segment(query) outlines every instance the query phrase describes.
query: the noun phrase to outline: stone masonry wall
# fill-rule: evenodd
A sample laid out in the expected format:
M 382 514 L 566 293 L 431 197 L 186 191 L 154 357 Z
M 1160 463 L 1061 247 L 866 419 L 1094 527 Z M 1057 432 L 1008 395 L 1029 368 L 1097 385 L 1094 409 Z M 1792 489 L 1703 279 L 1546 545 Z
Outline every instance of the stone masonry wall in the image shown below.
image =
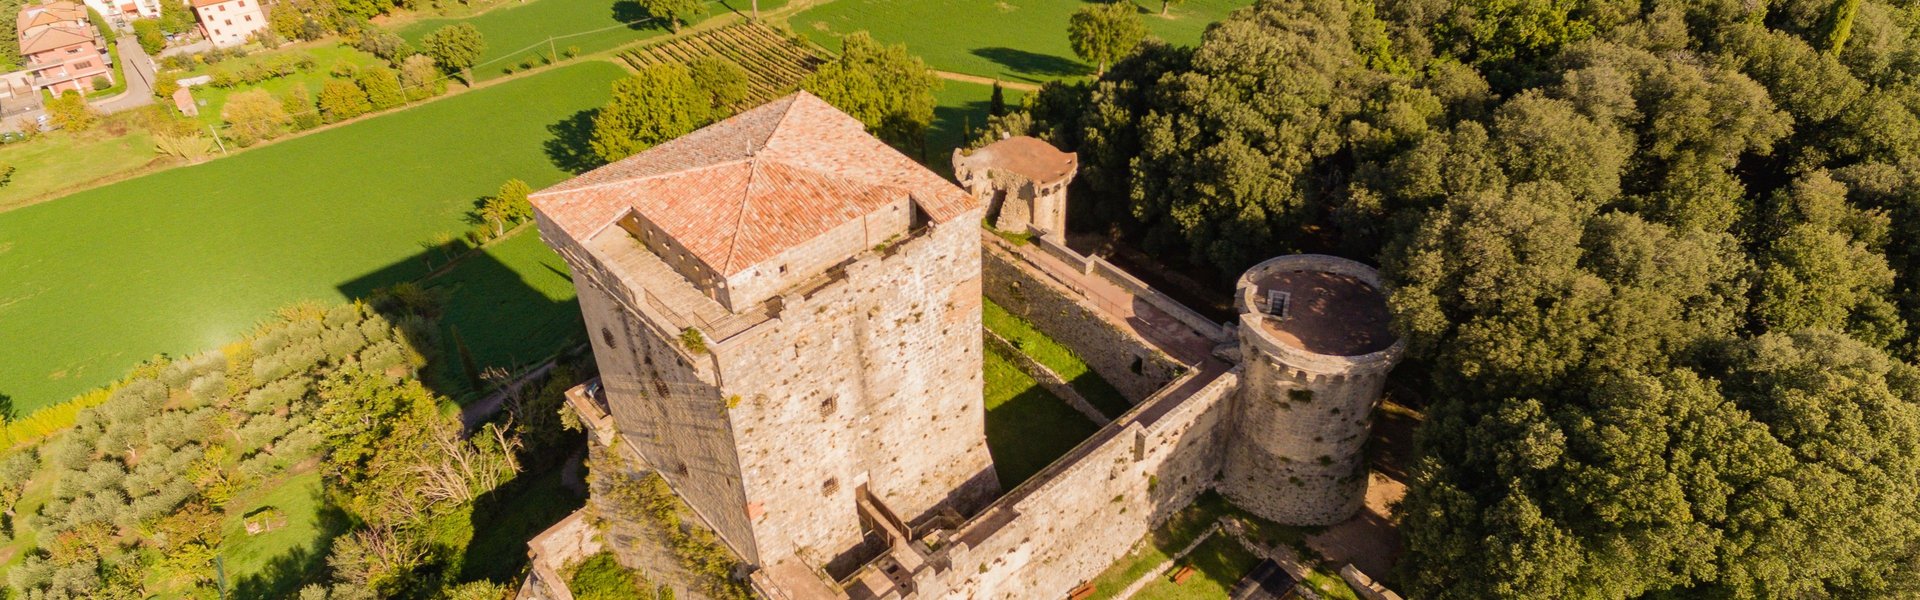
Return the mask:
M 1173 400 L 1179 404 L 1147 421 L 1140 414 L 1158 412 L 1152 407 L 1127 420 L 1111 424 L 1096 437 L 1036 477 L 963 528 L 949 554 L 953 563 L 947 590 L 922 590 L 918 597 L 1025 598 L 1059 598 L 1094 577 L 1126 553 L 1155 526 L 1210 487 L 1221 460 L 1223 420 L 1239 377 L 1227 371 L 1185 399 L 1157 397 L 1148 401 Z
M 1133 335 L 1103 318 L 1078 295 L 1050 277 L 1035 270 L 992 242 L 983 245 L 981 260 L 986 297 L 1010 312 L 1031 322 L 1040 330 L 1074 351 L 1077 356 L 1130 400 L 1136 403 L 1157 391 L 1184 371 L 1185 367 Z
M 575 286 L 610 409 L 622 441 L 634 444 L 637 452 L 660 473 L 700 516 L 712 525 L 733 551 L 749 562 L 757 561 L 758 553 L 745 512 L 746 503 L 732 432 L 725 423 L 722 398 L 715 384 L 711 364 L 685 352 L 671 327 L 654 322 L 625 300 L 634 294 L 607 287 L 621 282 L 542 215 L 537 215 L 543 238 L 566 259 L 574 275 Z
M 781 316 L 714 346 L 727 414 L 739 448 L 748 505 L 744 508 L 759 541 L 763 563 L 798 554 L 810 564 L 837 570 L 858 563 L 861 534 L 855 494 L 863 487 L 909 522 L 946 506 L 968 515 L 1000 490 L 985 443 L 983 389 L 978 210 L 880 249 L 866 249 L 837 279 L 813 290 L 786 294 Z
M 1222 493 L 1247 510 L 1279 523 L 1301 525 L 1331 525 L 1347 519 L 1361 508 L 1365 494 L 1364 446 L 1369 430 L 1371 412 L 1383 389 L 1386 373 L 1326 374 L 1299 370 L 1278 361 L 1271 355 L 1242 346 L 1244 376 L 1231 423 L 1236 430 L 1226 458 L 1227 468 L 1220 485 Z

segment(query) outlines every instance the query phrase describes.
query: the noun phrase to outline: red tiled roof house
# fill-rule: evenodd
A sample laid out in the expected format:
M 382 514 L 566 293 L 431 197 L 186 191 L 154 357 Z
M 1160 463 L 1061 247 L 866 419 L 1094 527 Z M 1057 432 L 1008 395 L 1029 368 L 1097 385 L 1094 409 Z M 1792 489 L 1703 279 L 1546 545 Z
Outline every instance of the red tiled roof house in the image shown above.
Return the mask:
M 104 41 L 89 21 L 86 9 L 74 2 L 55 1 L 24 6 L 18 15 L 17 28 L 22 54 L 36 89 L 47 89 L 58 95 L 72 89 L 83 93 L 94 90 L 93 81 L 97 76 L 112 85 L 113 75 Z

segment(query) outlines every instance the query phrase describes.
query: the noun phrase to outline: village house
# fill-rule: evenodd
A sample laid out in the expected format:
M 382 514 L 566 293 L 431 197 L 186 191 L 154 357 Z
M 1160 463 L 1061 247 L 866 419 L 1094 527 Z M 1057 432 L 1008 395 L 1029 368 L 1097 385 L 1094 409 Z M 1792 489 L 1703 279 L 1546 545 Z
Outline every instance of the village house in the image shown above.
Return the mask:
M 259 0 L 193 0 L 193 6 L 203 32 L 216 48 L 225 48 L 243 45 L 257 32 L 267 29 L 268 21 Z
M 71 2 L 56 1 L 24 6 L 18 15 L 17 27 L 21 50 L 34 89 L 45 89 L 57 94 L 72 90 L 84 93 L 112 85 L 114 81 L 109 55 L 103 38 L 90 22 L 85 7 Z M 95 86 L 96 78 L 107 85 Z

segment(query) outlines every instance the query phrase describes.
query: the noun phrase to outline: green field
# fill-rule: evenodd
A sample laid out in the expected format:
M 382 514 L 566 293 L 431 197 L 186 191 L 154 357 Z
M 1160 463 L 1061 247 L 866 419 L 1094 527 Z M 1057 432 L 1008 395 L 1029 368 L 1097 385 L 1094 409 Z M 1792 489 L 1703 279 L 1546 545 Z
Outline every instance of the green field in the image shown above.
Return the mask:
M 816 6 L 789 19 L 794 30 L 829 48 L 838 50 L 840 36 L 863 29 L 885 43 L 905 43 L 910 51 L 924 58 L 935 69 L 992 77 L 1035 82 L 1092 75 L 1094 67 L 1079 60 L 1070 49 L 1066 34 L 1068 17 L 1084 3 L 1079 0 L 842 0 Z M 1195 45 L 1207 25 L 1224 17 L 1230 10 L 1252 4 L 1251 0 L 1189 0 L 1174 7 L 1168 17 L 1159 16 L 1160 2 L 1153 0 L 1135 0 L 1152 35 L 1176 44 Z
M 63 193 L 79 185 L 143 167 L 156 158 L 152 137 L 144 131 L 133 131 L 124 136 L 115 136 L 103 129 L 75 134 L 62 131 L 50 132 L 35 140 L 0 146 L 0 164 L 16 167 L 11 182 L 0 190 L 0 211 L 7 211 Z
M 173 169 L 0 214 L 0 388 L 22 414 L 116 378 L 137 362 L 158 353 L 186 354 L 233 339 L 279 307 L 302 299 L 331 300 L 362 296 L 375 287 L 418 278 L 427 273 L 422 243 L 441 233 L 464 232 L 466 215 L 477 198 L 494 192 L 504 179 L 518 177 L 539 188 L 567 178 L 542 147 L 553 136 L 547 127 L 606 101 L 611 83 L 625 72 L 608 62 L 590 62 L 554 70 L 194 166 Z
M 552 52 L 563 52 L 571 46 L 583 55 L 611 49 L 642 39 L 664 35 L 668 31 L 664 26 L 653 22 L 631 1 L 597 0 L 536 0 L 531 2 L 504 6 L 471 17 L 422 19 L 399 26 L 395 32 L 416 47 L 422 38 L 441 27 L 464 21 L 475 25 L 485 39 L 486 49 L 474 68 L 475 77 L 482 80 L 502 76 L 506 67 L 517 67 L 524 59 L 538 65 L 540 57 L 548 55 L 550 36 Z M 744 12 L 748 0 L 730 0 L 726 2 L 709 2 L 709 15 L 722 14 L 737 6 Z M 785 0 L 761 1 L 761 10 L 769 10 L 785 4 Z
M 987 412 L 985 425 L 988 445 L 1002 488 L 1010 489 L 1029 478 L 1097 431 L 1098 426 L 1027 376 L 1010 358 L 989 347 L 984 354 L 985 405 Z
M 983 126 L 989 115 L 992 86 L 961 81 L 945 80 L 935 95 L 934 117 L 927 130 L 927 155 L 924 162 L 932 171 L 952 179 L 951 156 L 953 149 L 962 146 Z M 1011 108 L 1018 107 L 1024 94 L 1018 90 L 1004 89 L 1006 104 Z
M 440 319 L 443 360 L 434 361 L 429 368 L 439 370 L 428 377 L 442 393 L 453 394 L 463 378 L 452 331 L 456 327 L 477 367 L 521 368 L 585 341 L 585 328 L 565 262 L 544 244 L 531 225 L 518 233 L 463 259 L 451 269 L 426 281 L 429 288 L 445 293 L 446 301 Z

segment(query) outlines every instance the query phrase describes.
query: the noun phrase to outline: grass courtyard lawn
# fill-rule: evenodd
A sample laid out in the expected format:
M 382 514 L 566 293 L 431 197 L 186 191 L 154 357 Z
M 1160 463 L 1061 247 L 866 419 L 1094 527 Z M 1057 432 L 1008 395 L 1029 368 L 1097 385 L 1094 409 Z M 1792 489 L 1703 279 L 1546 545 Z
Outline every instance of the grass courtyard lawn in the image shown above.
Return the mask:
M 136 129 L 124 136 L 113 136 L 104 130 L 76 133 L 55 130 L 31 141 L 0 146 L 0 164 L 16 167 L 11 182 L 0 190 L 0 212 L 12 210 L 81 184 L 140 168 L 154 161 L 157 155 L 150 134 Z M 5 237 L 4 229 L 0 229 L 0 239 Z
M 117 378 L 136 363 L 158 353 L 185 355 L 231 340 L 282 305 L 308 299 L 328 301 L 363 296 L 373 288 L 426 275 L 421 245 L 438 233 L 461 232 L 475 199 L 494 192 L 505 178 L 521 178 L 537 189 L 567 178 L 542 148 L 552 125 L 606 101 L 612 81 L 625 73 L 612 63 L 592 61 L 508 82 L 197 165 L 165 171 L 0 214 L 0 341 L 0 388 L 23 414 Z M 468 338 L 470 343 L 489 332 L 478 326 Z
M 984 353 L 984 368 L 987 441 L 1002 488 L 1010 489 L 1030 477 L 1097 431 L 1098 426 L 1042 387 L 1018 368 L 1011 359 L 989 346 Z
M 794 30 L 827 47 L 838 50 L 841 36 L 864 29 L 884 43 L 903 43 L 935 69 L 1032 82 L 1092 75 L 1095 66 L 1082 62 L 1071 52 L 1066 33 L 1068 17 L 1086 3 L 1079 0 L 837 0 L 807 10 L 789 19 Z M 1197 44 L 1206 26 L 1239 7 L 1250 5 L 1252 0 L 1189 0 L 1174 7 L 1168 17 L 1159 16 L 1160 4 L 1157 0 L 1134 0 L 1150 33 L 1159 38 L 1180 45 Z
M 1093 371 L 1070 350 L 1037 329 L 1030 323 L 988 300 L 984 302 L 984 320 L 987 328 L 1011 342 L 1022 352 L 1048 368 L 1065 380 L 1082 396 L 1110 418 L 1116 418 L 1134 406 L 1119 391 Z
M 254 53 L 242 58 L 231 59 L 212 65 L 204 65 L 188 71 L 169 71 L 158 76 L 179 79 L 211 74 L 220 71 L 236 73 L 249 66 L 279 56 L 305 54 L 312 56 L 317 61 L 313 69 L 286 77 L 272 79 L 256 85 L 245 85 L 228 88 L 216 88 L 210 85 L 197 86 L 191 89 L 200 108 L 199 120 L 216 125 L 223 123 L 220 112 L 228 98 L 234 94 L 255 89 L 265 89 L 278 98 L 296 86 L 305 85 L 310 98 L 316 98 L 337 65 L 346 64 L 357 66 L 369 65 L 383 62 L 375 56 L 347 46 L 332 42 L 314 42 Z
M 643 20 L 648 17 L 632 0 L 532 0 L 527 2 L 504 5 L 473 16 L 454 18 L 432 18 L 416 20 L 399 25 L 395 32 L 416 47 L 422 38 L 439 28 L 464 21 L 470 23 L 480 31 L 486 43 L 486 49 L 474 68 L 475 77 L 482 80 L 502 76 L 504 68 L 529 60 L 538 66 L 540 57 L 549 54 L 548 38 L 553 37 L 552 51 L 564 53 L 568 47 L 577 47 L 582 55 L 615 48 L 638 40 L 664 35 L 669 31 L 662 25 Z M 747 10 L 748 0 L 709 2 L 709 15 L 722 14 L 736 7 L 742 11 Z M 785 4 L 786 0 L 761 1 L 761 10 L 766 11 Z
M 1144 586 L 1133 598 L 1141 600 L 1224 600 L 1235 583 L 1249 572 L 1260 561 L 1255 555 L 1230 536 L 1216 534 L 1208 539 L 1181 560 L 1178 565 L 1191 565 L 1196 571 L 1182 583 L 1174 583 L 1170 578 L 1171 573 Z

